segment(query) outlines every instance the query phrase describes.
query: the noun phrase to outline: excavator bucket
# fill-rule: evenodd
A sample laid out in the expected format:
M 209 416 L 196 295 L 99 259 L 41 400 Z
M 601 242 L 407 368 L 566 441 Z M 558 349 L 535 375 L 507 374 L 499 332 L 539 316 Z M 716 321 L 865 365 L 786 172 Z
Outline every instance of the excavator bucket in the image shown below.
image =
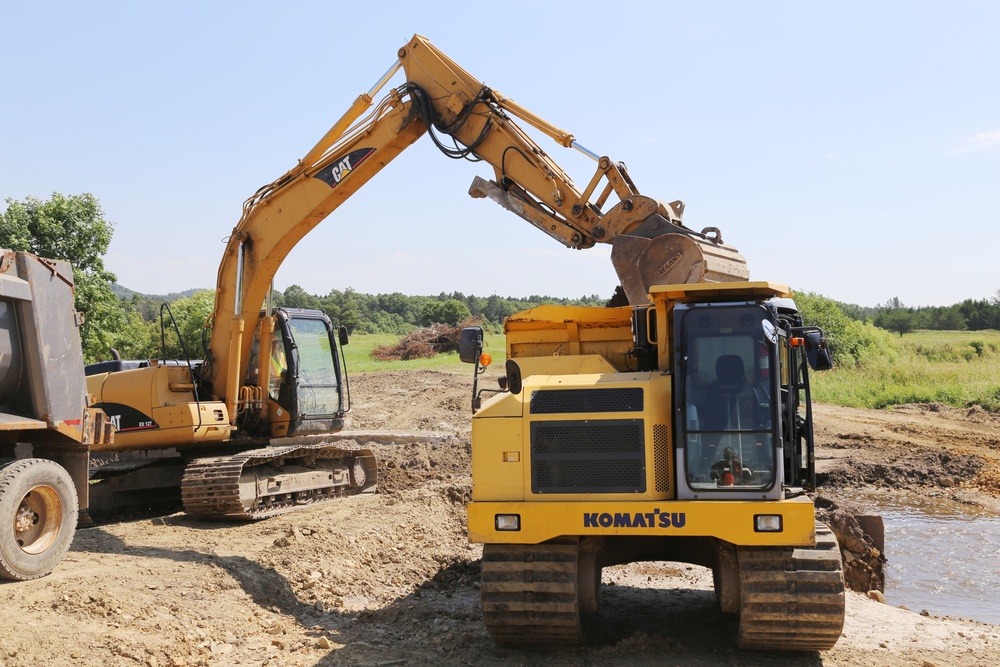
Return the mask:
M 649 303 L 649 287 L 660 284 L 681 284 L 748 281 L 750 276 L 745 258 L 733 247 L 696 236 L 674 233 L 670 233 L 650 238 L 621 233 L 612 240 L 611 260 L 630 304 L 635 305 Z

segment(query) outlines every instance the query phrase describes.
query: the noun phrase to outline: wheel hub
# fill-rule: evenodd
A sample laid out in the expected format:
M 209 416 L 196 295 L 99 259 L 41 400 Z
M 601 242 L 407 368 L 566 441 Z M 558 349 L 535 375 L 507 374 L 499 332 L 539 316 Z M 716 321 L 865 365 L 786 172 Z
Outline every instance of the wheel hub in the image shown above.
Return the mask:
M 15 521 L 15 534 L 20 542 L 20 536 L 38 522 L 39 517 L 32 509 L 24 505 L 19 507 Z
M 50 486 L 39 485 L 25 494 L 20 503 L 14 519 L 14 531 L 17 544 L 25 553 L 32 554 L 42 553 L 52 546 L 59 534 L 62 523 L 62 503 L 56 490 Z

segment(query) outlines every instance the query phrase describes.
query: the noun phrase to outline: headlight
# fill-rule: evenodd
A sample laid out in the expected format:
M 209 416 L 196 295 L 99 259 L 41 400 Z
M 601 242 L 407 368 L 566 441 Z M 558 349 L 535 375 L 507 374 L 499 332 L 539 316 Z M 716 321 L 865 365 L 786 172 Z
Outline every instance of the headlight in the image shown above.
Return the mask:
M 754 528 L 755 532 L 782 532 L 782 515 L 754 515 Z
M 499 514 L 495 516 L 495 526 L 497 531 L 520 531 L 520 516 L 515 514 Z

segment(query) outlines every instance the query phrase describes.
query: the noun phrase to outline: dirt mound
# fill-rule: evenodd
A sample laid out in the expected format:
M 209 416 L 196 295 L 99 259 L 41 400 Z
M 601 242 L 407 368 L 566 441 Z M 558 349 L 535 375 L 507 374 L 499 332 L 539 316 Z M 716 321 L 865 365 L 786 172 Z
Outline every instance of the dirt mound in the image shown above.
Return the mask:
M 875 539 L 864 531 L 858 518 L 862 512 L 860 508 L 843 500 L 836 500 L 820 495 L 815 500 L 817 519 L 829 526 L 837 538 L 841 550 L 846 585 L 851 590 L 866 594 L 870 591 L 885 592 L 885 572 L 886 558 L 880 547 L 876 545 Z
M 592 621 L 589 643 L 578 652 L 541 655 L 496 649 L 484 628 L 479 601 L 480 547 L 467 542 L 465 503 L 469 500 L 471 375 L 409 370 L 352 376 L 352 429 L 416 431 L 431 435 L 425 442 L 371 445 L 380 459 L 380 493 L 309 508 L 254 524 L 196 522 L 181 514 L 118 523 L 79 531 L 67 558 L 52 575 L 37 581 L 0 585 L 0 667 L 24 665 L 154 667 L 397 665 L 624 665 L 647 664 L 791 666 L 805 664 L 877 667 L 928 664 L 967 666 L 992 664 L 1000 646 L 1000 628 L 979 623 L 921 616 L 848 592 L 845 634 L 832 650 L 820 654 L 765 655 L 735 650 L 729 620 L 718 611 L 709 570 L 680 563 L 643 563 L 605 568 L 600 609 Z M 960 480 L 949 492 L 973 493 L 971 485 L 996 460 L 980 422 L 969 422 L 961 412 L 910 409 L 879 413 L 819 407 L 819 460 L 830 479 L 869 479 L 870 471 L 839 473 L 859 462 L 887 467 L 940 468 Z M 849 553 L 861 554 L 868 543 L 856 534 L 839 496 L 823 507 Z M 986 463 L 971 480 L 963 469 L 950 467 L 967 454 L 975 454 Z M 942 483 L 942 477 L 901 475 L 897 481 L 919 489 Z

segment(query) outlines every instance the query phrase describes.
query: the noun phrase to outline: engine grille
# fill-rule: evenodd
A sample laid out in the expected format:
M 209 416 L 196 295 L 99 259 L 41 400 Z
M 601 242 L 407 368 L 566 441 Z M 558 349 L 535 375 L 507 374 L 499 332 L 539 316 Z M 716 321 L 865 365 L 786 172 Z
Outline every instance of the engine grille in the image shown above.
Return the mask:
M 654 469 L 655 488 L 657 492 L 670 492 L 671 474 L 668 428 L 666 424 L 653 424 Z
M 602 388 L 539 390 L 532 391 L 530 402 L 530 413 L 535 414 L 583 413 L 600 412 L 641 412 L 644 408 L 644 390 L 638 387 L 628 387 L 626 388 Z
M 537 421 L 531 423 L 532 492 L 537 494 L 552 493 L 642 493 L 646 490 L 644 431 L 644 422 L 640 419 L 629 420 Z

